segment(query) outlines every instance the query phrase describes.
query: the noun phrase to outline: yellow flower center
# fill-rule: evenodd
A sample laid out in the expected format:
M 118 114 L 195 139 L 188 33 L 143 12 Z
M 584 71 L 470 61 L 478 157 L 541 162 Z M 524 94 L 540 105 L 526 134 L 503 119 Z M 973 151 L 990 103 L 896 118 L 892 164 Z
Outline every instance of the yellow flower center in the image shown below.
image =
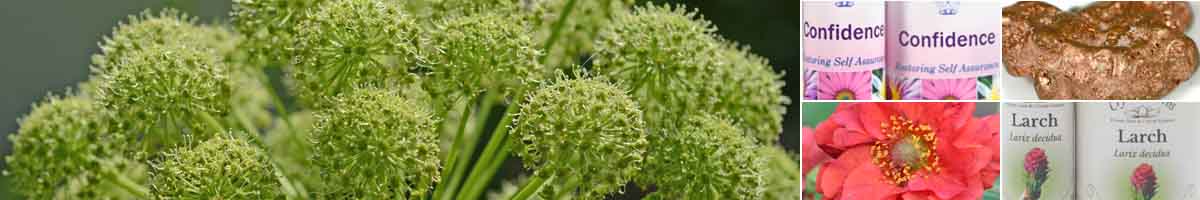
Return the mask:
M 835 100 L 855 100 L 855 96 L 854 92 L 853 92 L 848 89 L 842 89 L 844 90 L 839 90 L 835 95 Z
M 925 170 L 929 172 L 939 172 L 941 168 L 940 158 L 936 153 L 938 141 L 932 128 L 926 124 L 918 124 L 902 116 L 892 115 L 887 122 L 881 122 L 882 132 L 886 138 L 875 142 L 871 148 L 872 162 L 881 169 L 886 180 L 889 184 L 904 185 L 920 170 Z
M 886 91 L 888 91 L 889 95 L 889 100 L 901 100 L 903 97 L 899 86 L 897 85 L 888 84 Z

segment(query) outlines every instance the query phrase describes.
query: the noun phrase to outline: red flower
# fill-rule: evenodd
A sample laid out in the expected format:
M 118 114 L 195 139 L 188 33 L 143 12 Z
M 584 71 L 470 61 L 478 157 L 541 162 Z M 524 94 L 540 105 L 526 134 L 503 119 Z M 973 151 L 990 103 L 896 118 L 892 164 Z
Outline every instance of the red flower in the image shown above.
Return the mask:
M 1154 171 L 1151 165 L 1145 163 L 1141 163 L 1134 171 L 1130 178 L 1132 184 L 1137 192 L 1143 200 L 1150 200 L 1155 195 L 1157 187 L 1157 179 Z
M 999 174 L 999 118 L 993 115 L 982 118 L 973 117 L 974 103 L 842 103 L 828 120 L 818 125 L 815 135 L 817 146 L 836 158 L 823 164 L 817 179 L 817 189 L 827 199 L 979 199 L 987 188 L 991 188 L 994 180 Z
M 825 162 L 830 159 L 830 156 L 817 146 L 814 135 L 814 132 L 812 128 L 804 127 L 802 130 L 802 165 L 803 173 L 806 174 L 814 167 Z

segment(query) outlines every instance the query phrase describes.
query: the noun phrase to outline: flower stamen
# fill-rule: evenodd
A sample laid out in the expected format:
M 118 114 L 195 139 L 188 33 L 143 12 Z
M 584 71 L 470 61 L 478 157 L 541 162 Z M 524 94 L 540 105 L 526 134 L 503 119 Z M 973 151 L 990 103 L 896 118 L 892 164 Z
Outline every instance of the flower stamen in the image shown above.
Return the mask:
M 881 169 L 886 180 L 889 184 L 904 185 L 920 170 L 924 170 L 928 172 L 937 172 L 941 170 L 940 158 L 936 153 L 938 141 L 935 132 L 928 124 L 919 124 L 903 116 L 892 115 L 888 121 L 881 123 L 882 132 L 886 138 L 875 142 L 871 147 L 872 159 L 873 163 Z

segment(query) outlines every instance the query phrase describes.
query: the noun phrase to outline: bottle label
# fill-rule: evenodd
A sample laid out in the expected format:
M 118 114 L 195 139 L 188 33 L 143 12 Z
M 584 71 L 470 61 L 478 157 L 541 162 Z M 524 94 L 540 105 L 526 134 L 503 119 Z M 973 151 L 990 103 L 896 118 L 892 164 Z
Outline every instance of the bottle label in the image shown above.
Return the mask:
M 1072 199 L 1075 188 L 1074 179 L 1075 157 L 1075 112 L 1073 103 L 1005 103 L 1001 117 L 1002 135 L 1005 161 L 1001 178 L 1004 188 L 1003 192 L 1005 197 L 1022 197 L 1013 199 L 1049 199 L 1053 200 Z
M 805 87 L 804 99 L 833 100 L 861 100 L 882 99 L 881 92 L 883 88 L 883 69 L 886 63 L 885 57 L 885 4 L 881 2 L 833 1 L 829 2 L 803 2 L 802 38 L 804 51 L 803 58 L 803 71 Z
M 938 1 L 936 2 L 887 2 L 887 84 L 888 99 L 916 99 L 935 100 L 988 99 L 993 97 L 992 80 L 1002 67 L 1001 62 L 1002 44 L 1001 4 L 997 2 L 972 2 Z
M 1196 179 L 1200 173 L 1196 173 L 1197 161 L 1196 152 L 1200 151 L 1196 129 L 1200 123 L 1195 116 L 1200 109 L 1197 104 L 1166 102 L 1110 102 L 1108 103 L 1080 103 L 1078 112 L 1079 120 L 1078 165 L 1088 167 L 1080 167 L 1077 179 L 1080 186 L 1077 188 L 1081 199 L 1128 199 L 1133 196 L 1137 199 L 1198 199 Z

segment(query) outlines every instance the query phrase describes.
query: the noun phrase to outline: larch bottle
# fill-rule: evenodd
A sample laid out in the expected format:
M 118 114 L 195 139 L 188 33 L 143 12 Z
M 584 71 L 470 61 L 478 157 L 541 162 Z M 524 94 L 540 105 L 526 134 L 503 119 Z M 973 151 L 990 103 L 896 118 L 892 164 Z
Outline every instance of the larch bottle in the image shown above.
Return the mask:
M 1001 117 L 1004 162 L 1002 169 L 1003 196 L 1007 199 L 1036 200 L 1073 200 L 1075 169 L 1075 111 L 1073 103 L 1063 102 L 1031 103 L 1015 103 L 1005 103 Z
M 1199 139 L 1197 129 L 1200 122 L 1200 105 L 1191 103 L 1159 102 L 1091 102 L 1077 104 L 1077 136 L 1077 194 L 1081 200 L 1114 200 L 1118 199 L 1151 200 L 1198 199 L 1197 181 L 1200 177 L 1197 153 L 1200 153 Z

